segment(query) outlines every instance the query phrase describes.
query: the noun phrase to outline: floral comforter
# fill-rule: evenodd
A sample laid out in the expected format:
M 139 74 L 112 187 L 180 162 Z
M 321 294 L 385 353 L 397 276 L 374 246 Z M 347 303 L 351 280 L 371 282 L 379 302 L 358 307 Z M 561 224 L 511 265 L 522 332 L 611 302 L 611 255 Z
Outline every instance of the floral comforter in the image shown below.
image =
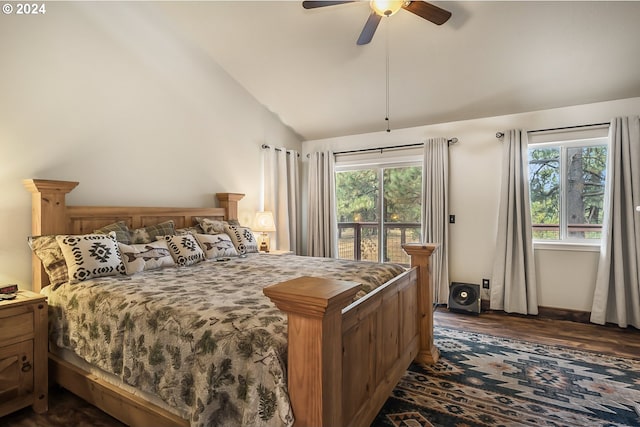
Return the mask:
M 94 279 L 71 285 L 67 283 L 55 289 L 45 288 L 50 309 L 50 341 L 57 346 L 71 350 L 89 363 L 118 376 L 127 384 L 158 396 L 170 406 L 182 409 L 188 416 L 192 426 L 244 425 L 259 426 L 288 426 L 293 424 L 293 416 L 287 394 L 286 377 L 286 317 L 261 291 L 265 286 L 305 275 L 357 281 L 366 293 L 404 271 L 399 265 L 307 257 L 253 254 L 246 258 L 233 258 L 225 262 L 206 261 L 195 266 L 159 269 L 134 275 Z

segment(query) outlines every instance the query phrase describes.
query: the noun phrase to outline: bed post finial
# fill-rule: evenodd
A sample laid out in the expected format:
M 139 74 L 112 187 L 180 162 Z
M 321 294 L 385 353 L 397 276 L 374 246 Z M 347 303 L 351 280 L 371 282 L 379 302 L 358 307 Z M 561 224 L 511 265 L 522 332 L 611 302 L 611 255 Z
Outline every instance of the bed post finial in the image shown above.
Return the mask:
M 24 186 L 32 193 L 32 222 L 31 233 L 33 236 L 55 234 L 61 234 L 66 232 L 66 194 L 73 190 L 79 183 L 77 182 L 34 179 L 27 179 L 23 181 Z M 33 273 L 32 281 L 33 279 L 32 287 L 33 291 L 38 292 L 48 284 L 48 277 L 38 257 L 33 253 L 32 271 Z
M 360 287 L 359 283 L 325 278 L 303 276 L 288 281 L 268 286 L 263 289 L 263 293 L 272 300 L 279 309 L 287 314 L 288 330 L 288 387 L 296 425 L 306 427 L 341 426 L 346 424 L 343 418 L 342 371 L 342 309 L 352 302 Z
M 438 361 L 440 354 L 438 348 L 434 345 L 433 328 L 433 287 L 431 283 L 431 277 L 430 256 L 440 245 L 431 243 L 408 243 L 402 246 L 404 250 L 411 258 L 411 267 L 418 267 L 418 293 L 419 327 L 420 343 L 418 355 L 416 357 L 417 362 L 428 364 L 433 364 Z
M 215 193 L 221 207 L 227 210 L 227 214 L 225 220 L 238 220 L 238 202 L 246 195 L 239 193 Z

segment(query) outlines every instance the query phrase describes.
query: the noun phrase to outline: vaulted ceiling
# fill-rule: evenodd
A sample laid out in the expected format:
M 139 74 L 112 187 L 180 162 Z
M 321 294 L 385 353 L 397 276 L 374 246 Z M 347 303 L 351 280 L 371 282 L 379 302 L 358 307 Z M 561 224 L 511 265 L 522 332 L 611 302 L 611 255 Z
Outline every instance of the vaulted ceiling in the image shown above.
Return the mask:
M 453 13 L 451 19 L 440 27 L 404 10 L 389 18 L 383 18 L 371 43 L 359 47 L 356 42 L 370 12 L 368 1 L 307 10 L 297 1 L 214 1 L 210 2 L 157 2 L 152 5 L 188 43 L 217 62 L 257 99 L 306 140 L 386 130 L 386 58 L 389 57 L 389 103 L 391 128 L 401 128 L 640 96 L 640 1 L 553 1 L 547 2 L 525 1 L 437 1 L 433 3 Z

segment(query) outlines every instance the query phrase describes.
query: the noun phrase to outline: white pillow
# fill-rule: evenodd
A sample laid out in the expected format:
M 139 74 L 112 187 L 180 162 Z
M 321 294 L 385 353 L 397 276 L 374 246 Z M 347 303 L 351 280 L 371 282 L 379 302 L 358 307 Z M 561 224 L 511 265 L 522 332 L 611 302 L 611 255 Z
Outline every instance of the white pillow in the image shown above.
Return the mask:
M 238 254 L 230 237 L 226 234 L 195 234 L 196 238 L 205 253 L 207 259 L 214 259 L 220 257 L 237 256 Z
M 207 218 L 197 218 L 199 224 L 205 234 L 216 234 L 225 233 L 224 227 L 226 221 L 214 220 Z
M 229 235 L 236 249 L 239 254 L 254 253 L 258 252 L 258 245 L 251 229 L 246 227 L 225 224 L 224 229 L 226 234 Z
M 189 266 L 200 262 L 206 259 L 203 251 L 198 244 L 194 236 L 190 234 L 185 234 L 183 235 L 178 235 L 157 237 L 158 240 L 165 240 L 173 258 L 176 264 L 183 266 Z
M 142 244 L 128 245 L 119 243 L 119 248 L 124 266 L 128 275 L 130 275 L 147 270 L 157 269 L 162 267 L 176 265 L 165 240 L 158 240 L 158 241 Z
M 119 252 L 118 243 L 116 239 L 116 233 L 113 231 L 107 234 L 67 235 L 59 235 L 55 237 L 63 254 L 68 269 L 69 281 L 71 284 L 80 282 L 91 278 L 125 274 L 125 269 Z

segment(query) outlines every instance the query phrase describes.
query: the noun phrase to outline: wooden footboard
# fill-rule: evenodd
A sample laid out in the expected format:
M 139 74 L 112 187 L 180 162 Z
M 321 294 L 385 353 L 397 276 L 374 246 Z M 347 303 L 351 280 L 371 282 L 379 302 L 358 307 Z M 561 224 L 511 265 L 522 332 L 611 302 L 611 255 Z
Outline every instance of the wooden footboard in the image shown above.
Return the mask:
M 351 304 L 359 288 L 357 283 L 344 281 L 304 277 L 266 287 L 263 292 L 288 316 L 288 384 L 296 426 L 369 426 L 412 360 L 424 363 L 436 363 L 439 353 L 433 342 L 433 317 L 429 257 L 438 245 L 431 244 L 413 244 L 403 247 L 412 258 L 412 269 Z

